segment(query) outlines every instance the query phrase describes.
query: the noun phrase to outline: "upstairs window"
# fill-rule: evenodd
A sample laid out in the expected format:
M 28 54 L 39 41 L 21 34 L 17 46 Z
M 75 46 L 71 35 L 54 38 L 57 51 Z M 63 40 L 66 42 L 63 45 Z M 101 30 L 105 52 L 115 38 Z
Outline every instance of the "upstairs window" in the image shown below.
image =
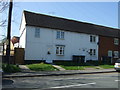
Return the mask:
M 35 28 L 35 37 L 38 38 L 40 37 L 40 29 L 39 28 Z
M 92 35 L 90 37 L 90 42 L 94 42 L 95 44 L 96 40 L 96 36 Z
M 119 45 L 119 39 L 118 38 L 114 38 L 114 43 L 115 45 Z
M 64 39 L 64 31 L 57 31 L 57 33 L 56 38 L 59 39 Z
M 64 46 L 56 46 L 56 55 L 64 55 Z

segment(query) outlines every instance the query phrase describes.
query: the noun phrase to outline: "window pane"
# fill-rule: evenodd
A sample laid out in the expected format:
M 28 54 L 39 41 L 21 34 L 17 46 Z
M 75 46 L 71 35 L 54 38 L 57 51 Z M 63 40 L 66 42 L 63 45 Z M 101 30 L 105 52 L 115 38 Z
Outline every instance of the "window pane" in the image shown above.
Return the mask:
M 62 50 L 60 50 L 60 55 L 62 55 Z
M 59 47 L 56 47 L 56 54 L 59 54 Z
M 114 44 L 117 45 L 119 44 L 119 39 L 118 38 L 114 38 Z
M 59 40 L 60 36 L 60 31 L 57 31 L 57 37 Z
M 118 53 L 119 55 L 118 51 L 114 51 L 114 58 L 118 58 Z
M 93 53 L 93 55 L 96 55 L 96 50 L 94 48 Z
M 92 55 L 92 49 L 90 49 L 90 55 Z
M 112 51 L 110 49 L 108 52 L 108 56 L 111 57 L 112 57 Z
M 93 40 L 93 42 L 96 42 L 96 37 L 94 35 Z
M 39 38 L 40 36 L 40 29 L 39 28 L 35 28 L 35 37 Z
M 64 39 L 64 32 L 61 32 L 61 38 Z
M 90 42 L 96 42 L 96 36 L 92 36 L 91 34 L 90 38 Z
M 56 49 L 56 54 L 59 55 L 64 55 L 64 46 L 57 46 Z
M 90 42 L 92 42 L 92 36 L 90 36 Z
M 57 33 L 56 38 L 59 39 L 64 39 L 64 32 L 62 31 L 57 31 Z

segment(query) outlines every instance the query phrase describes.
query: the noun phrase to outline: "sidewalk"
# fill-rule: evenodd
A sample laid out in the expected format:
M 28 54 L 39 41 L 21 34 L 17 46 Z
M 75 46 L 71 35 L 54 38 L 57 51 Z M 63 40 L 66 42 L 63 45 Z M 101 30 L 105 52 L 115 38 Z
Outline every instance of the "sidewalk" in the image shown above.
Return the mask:
M 26 72 L 28 71 L 24 72 L 14 73 L 9 74 L 5 74 L 4 73 L 3 78 L 8 78 L 21 77 L 31 77 L 44 76 L 54 76 L 67 75 L 81 74 L 95 74 L 99 73 L 97 74 L 102 73 L 106 73 L 115 72 L 115 70 L 113 69 L 99 69 L 101 70 L 97 69 L 99 70 L 70 70 L 56 71 L 30 71 Z

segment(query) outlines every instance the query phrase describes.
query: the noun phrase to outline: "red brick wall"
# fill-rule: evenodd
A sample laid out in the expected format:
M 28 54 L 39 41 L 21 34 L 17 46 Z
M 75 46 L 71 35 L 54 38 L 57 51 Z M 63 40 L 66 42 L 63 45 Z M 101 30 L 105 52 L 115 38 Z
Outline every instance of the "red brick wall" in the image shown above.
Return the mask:
M 108 50 L 115 51 L 120 51 L 120 44 L 119 45 L 115 45 L 114 42 L 114 38 L 112 37 L 106 37 L 100 36 L 99 39 L 99 60 L 100 60 L 102 56 L 108 56 Z M 120 43 L 120 39 L 119 38 L 119 43 Z

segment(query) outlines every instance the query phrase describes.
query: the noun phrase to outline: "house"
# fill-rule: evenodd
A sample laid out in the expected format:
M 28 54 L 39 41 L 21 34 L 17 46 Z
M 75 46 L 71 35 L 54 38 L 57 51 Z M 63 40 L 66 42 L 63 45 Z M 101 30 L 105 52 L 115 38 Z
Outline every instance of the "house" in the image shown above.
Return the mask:
M 13 36 L 11 41 L 12 41 L 14 48 L 20 47 L 19 46 L 19 37 L 17 36 Z
M 15 36 L 13 36 L 10 42 L 10 55 L 13 56 L 14 56 L 14 50 L 17 46 L 18 48 L 19 38 L 20 37 Z M 3 56 L 7 55 L 6 54 L 7 44 L 6 40 L 2 45 L 1 43 L 2 48 L 1 51 Z M 4 46 L 3 47 L 3 45 L 4 45 Z
M 115 37 L 120 38 L 120 37 L 118 34 L 119 30 L 118 29 L 110 28 L 93 24 L 77 21 L 63 18 L 50 16 L 49 15 L 39 14 L 27 11 L 23 11 L 21 23 L 20 28 L 20 39 L 19 46 L 20 48 L 24 48 L 25 53 L 24 58 L 25 62 L 39 62 L 44 60 L 48 63 L 51 63 L 56 60 L 66 60 L 71 61 L 69 60 L 74 60 L 78 62 L 82 62 L 82 60 L 86 62 L 88 60 L 98 60 L 101 56 L 105 55 L 104 52 L 101 51 L 102 49 L 101 45 L 103 45 L 102 42 L 101 38 L 104 37 L 109 37 L 113 38 Z
M 115 63 L 115 62 L 120 56 L 120 52 L 119 54 L 120 50 L 120 42 L 119 44 L 120 38 L 119 39 L 120 35 L 116 35 L 113 37 L 109 37 L 105 36 L 107 37 L 103 36 L 99 36 L 99 60 L 103 61 L 110 60 L 111 63 Z

